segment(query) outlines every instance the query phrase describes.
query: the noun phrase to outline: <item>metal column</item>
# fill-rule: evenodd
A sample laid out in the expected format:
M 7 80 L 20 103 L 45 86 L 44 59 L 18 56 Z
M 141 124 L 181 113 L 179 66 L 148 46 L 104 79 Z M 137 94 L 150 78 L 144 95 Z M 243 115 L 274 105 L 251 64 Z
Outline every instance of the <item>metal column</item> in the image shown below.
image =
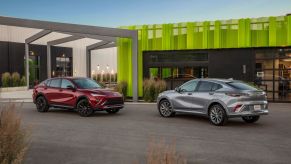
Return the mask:
M 133 95 L 132 93 L 133 97 L 133 102 L 138 102 L 138 33 L 136 30 L 134 34 L 132 37 L 132 85 L 133 89 L 132 87 Z
M 47 47 L 47 74 L 48 78 L 49 78 L 53 77 L 51 75 L 52 70 L 51 72 L 51 45 L 48 44 Z
M 26 83 L 27 89 L 29 89 L 29 44 L 27 43 L 25 43 L 25 55 L 26 63 L 25 61 L 26 68 L 25 66 L 26 70 L 25 68 Z

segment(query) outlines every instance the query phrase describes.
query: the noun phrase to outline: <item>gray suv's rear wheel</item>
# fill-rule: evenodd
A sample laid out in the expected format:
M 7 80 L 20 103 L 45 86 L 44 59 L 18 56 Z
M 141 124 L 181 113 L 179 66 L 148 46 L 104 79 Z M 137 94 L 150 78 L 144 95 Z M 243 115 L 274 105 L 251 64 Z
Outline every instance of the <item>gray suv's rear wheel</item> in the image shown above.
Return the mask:
M 160 115 L 164 117 L 170 117 L 175 115 L 175 113 L 169 101 L 167 100 L 164 100 L 160 101 L 159 105 L 159 109 L 158 107 Z
M 260 116 L 245 116 L 241 118 L 247 123 L 253 123 L 259 120 Z
M 227 120 L 228 120 L 227 115 L 224 109 L 221 105 L 217 104 L 213 105 L 212 105 L 209 110 L 209 119 L 211 123 L 217 126 L 221 126 L 225 124 L 226 124 Z

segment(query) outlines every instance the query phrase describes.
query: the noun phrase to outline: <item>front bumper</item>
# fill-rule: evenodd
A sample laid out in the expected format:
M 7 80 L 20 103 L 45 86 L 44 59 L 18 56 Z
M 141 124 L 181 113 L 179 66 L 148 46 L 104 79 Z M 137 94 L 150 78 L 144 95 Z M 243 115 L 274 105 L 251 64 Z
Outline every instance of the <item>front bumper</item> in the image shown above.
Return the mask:
M 102 111 L 110 109 L 121 109 L 125 106 L 122 104 L 118 104 L 116 105 L 109 105 L 101 106 L 97 106 L 93 109 L 96 111 Z

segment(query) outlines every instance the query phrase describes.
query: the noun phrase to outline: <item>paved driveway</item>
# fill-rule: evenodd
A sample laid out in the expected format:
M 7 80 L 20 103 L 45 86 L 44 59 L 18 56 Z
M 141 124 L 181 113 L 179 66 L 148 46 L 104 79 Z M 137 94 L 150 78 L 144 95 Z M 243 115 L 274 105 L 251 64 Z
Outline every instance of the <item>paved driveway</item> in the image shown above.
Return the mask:
M 52 110 L 47 113 L 38 113 L 35 109 L 34 105 L 30 103 L 26 103 L 21 110 L 23 116 L 24 122 L 32 127 L 32 142 L 26 159 L 26 163 L 44 164 L 49 163 L 86 163 L 117 164 L 121 163 L 129 164 L 135 161 L 144 161 L 146 158 L 147 145 L 152 137 L 159 138 L 165 138 L 168 142 L 176 138 L 177 148 L 178 152 L 184 155 L 190 163 L 291 163 L 291 104 L 270 104 L 270 115 L 261 118 L 260 122 L 253 124 L 247 124 L 239 119 L 232 120 L 224 127 L 211 126 L 206 118 L 190 115 L 178 115 L 173 118 L 163 118 L 159 116 L 155 105 L 141 105 L 127 104 L 124 110 L 115 115 L 111 115 L 101 112 L 96 113 L 93 117 L 86 118 L 80 117 L 77 113 L 65 110 Z

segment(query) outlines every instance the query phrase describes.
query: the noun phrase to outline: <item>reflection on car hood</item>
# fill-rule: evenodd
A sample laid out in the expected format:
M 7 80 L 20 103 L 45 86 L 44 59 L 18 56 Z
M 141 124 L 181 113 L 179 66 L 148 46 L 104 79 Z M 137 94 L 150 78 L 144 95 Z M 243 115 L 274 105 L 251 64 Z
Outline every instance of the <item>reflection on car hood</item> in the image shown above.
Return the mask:
M 177 92 L 174 90 L 166 90 L 168 91 L 164 91 L 163 94 L 167 94 Z
M 122 96 L 121 94 L 110 89 L 84 89 L 84 91 L 86 91 L 97 94 L 108 96 L 120 97 Z

